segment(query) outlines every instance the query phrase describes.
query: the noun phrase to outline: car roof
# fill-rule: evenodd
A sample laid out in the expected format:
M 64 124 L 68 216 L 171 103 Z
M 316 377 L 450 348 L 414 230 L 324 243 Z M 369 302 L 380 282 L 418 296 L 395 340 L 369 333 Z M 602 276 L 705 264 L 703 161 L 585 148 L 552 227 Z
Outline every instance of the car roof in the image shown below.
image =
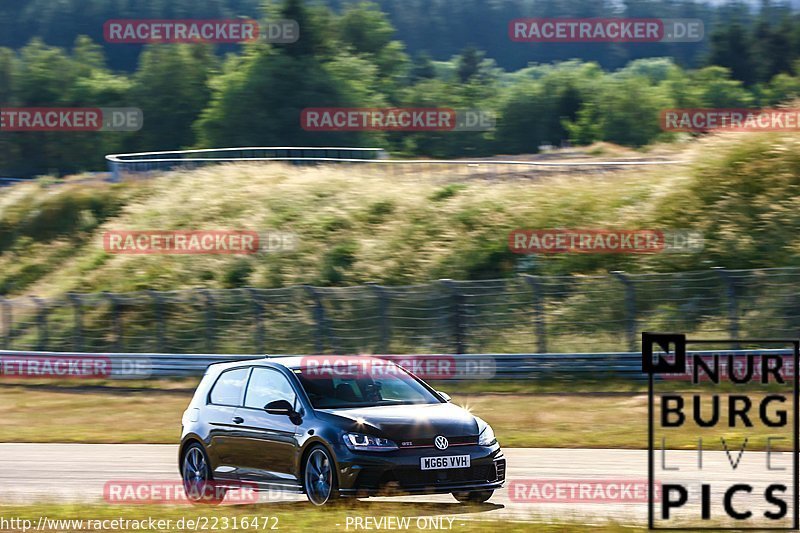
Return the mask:
M 306 356 L 292 355 L 268 355 L 261 358 L 243 359 L 235 361 L 231 361 L 216 363 L 209 366 L 221 371 L 242 366 L 281 366 L 291 370 L 302 368 L 315 363 L 319 365 L 331 364 L 336 361 L 342 359 L 357 359 L 360 361 L 379 361 L 384 364 L 391 361 L 370 356 L 354 355 L 347 355 L 343 356 L 335 355 L 310 355 Z

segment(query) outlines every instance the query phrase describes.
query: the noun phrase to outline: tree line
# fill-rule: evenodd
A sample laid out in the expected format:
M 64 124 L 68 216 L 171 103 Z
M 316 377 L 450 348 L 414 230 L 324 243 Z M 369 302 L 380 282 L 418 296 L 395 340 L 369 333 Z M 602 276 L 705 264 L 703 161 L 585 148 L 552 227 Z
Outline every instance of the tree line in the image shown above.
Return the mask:
M 755 2 L 736 1 L 719 3 L 697 0 L 516 0 L 373 0 L 396 29 L 396 37 L 413 57 L 421 53 L 437 60 L 446 60 L 470 46 L 483 50 L 505 70 L 516 70 L 532 63 L 549 63 L 577 58 L 598 63 L 605 69 L 617 69 L 636 59 L 651 57 L 672 57 L 681 66 L 692 67 L 714 64 L 733 68 L 735 78 L 748 82 L 750 77 L 774 76 L 776 69 L 787 69 L 800 53 L 800 16 L 787 1 Z M 110 69 L 134 71 L 137 67 L 142 46 L 120 46 L 103 42 L 103 24 L 110 19 L 163 19 L 186 18 L 201 19 L 246 17 L 257 18 L 276 8 L 283 0 L 121 0 L 23 0 L 15 2 L 0 2 L 0 47 L 19 49 L 36 36 L 53 46 L 72 47 L 76 35 L 84 35 L 103 45 Z M 525 17 L 633 17 L 694 18 L 704 21 L 709 38 L 697 43 L 663 43 L 637 44 L 615 43 L 576 43 L 565 46 L 522 45 L 506 39 L 509 20 Z M 340 14 L 358 0 L 309 0 L 307 4 L 316 9 L 330 9 Z M 222 53 L 239 49 L 234 46 L 219 47 Z M 768 64 L 751 70 L 747 68 L 763 61 Z M 779 51 L 780 58 L 769 52 Z
M 769 106 L 796 98 L 800 93 L 799 76 L 800 26 L 789 8 L 763 7 L 757 21 L 738 21 L 732 16 L 720 25 L 710 26 L 708 57 L 695 65 L 681 56 L 633 58 L 613 70 L 602 58 L 567 59 L 506 70 L 481 46 L 465 46 L 443 60 L 428 52 L 412 52 L 413 34 L 400 41 L 400 16 L 423 10 L 419 1 L 405 0 L 409 13 L 400 10 L 400 2 L 307 4 L 301 0 L 284 0 L 262 6 L 261 17 L 294 19 L 300 23 L 302 37 L 297 43 L 274 45 L 258 42 L 231 49 L 202 45 L 153 45 L 142 47 L 132 71 L 115 68 L 102 44 L 87 31 L 67 46 L 36 38 L 21 46 L 0 48 L 0 103 L 16 107 L 138 107 L 144 111 L 145 127 L 137 133 L 0 132 L 0 175 L 64 174 L 103 169 L 103 155 L 114 152 L 165 150 L 206 147 L 290 145 L 303 146 L 381 146 L 400 156 L 455 157 L 534 153 L 541 145 L 582 144 L 604 141 L 637 147 L 675 136 L 660 129 L 660 111 L 668 108 Z M 306 107 L 382 107 L 388 106 L 492 110 L 498 120 L 495 130 L 481 132 L 310 132 L 300 126 L 300 113 Z M 130 8 L 138 2 L 94 0 L 93 16 L 104 16 L 103 5 L 128 6 L 113 18 L 141 18 L 151 13 L 168 18 L 204 18 L 256 8 L 252 0 L 206 2 L 209 13 L 198 14 L 192 3 L 172 0 L 142 2 L 152 11 L 139 12 Z M 478 2 L 461 0 L 460 8 L 448 0 L 427 0 L 434 14 L 448 6 L 454 10 L 450 24 L 467 24 L 467 13 L 479 13 Z M 80 0 L 42 3 L 41 24 L 61 14 L 60 7 Z M 636 15 L 655 2 L 628 3 L 628 13 Z M 431 30 L 431 49 L 435 48 L 437 31 Z M 40 3 L 32 0 L 24 8 Z

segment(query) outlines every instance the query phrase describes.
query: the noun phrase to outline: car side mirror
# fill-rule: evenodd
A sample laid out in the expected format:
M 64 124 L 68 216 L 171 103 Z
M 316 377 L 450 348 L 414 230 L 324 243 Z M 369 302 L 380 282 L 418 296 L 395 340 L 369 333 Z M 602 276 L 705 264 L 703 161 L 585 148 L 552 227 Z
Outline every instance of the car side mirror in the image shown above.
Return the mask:
M 294 410 L 293 406 L 289 401 L 285 400 L 277 400 L 267 404 L 264 409 L 268 414 L 279 415 L 283 415 L 290 416 L 294 414 Z
M 438 395 L 442 397 L 446 402 L 450 402 L 451 400 L 451 398 L 448 394 L 441 391 L 436 391 Z

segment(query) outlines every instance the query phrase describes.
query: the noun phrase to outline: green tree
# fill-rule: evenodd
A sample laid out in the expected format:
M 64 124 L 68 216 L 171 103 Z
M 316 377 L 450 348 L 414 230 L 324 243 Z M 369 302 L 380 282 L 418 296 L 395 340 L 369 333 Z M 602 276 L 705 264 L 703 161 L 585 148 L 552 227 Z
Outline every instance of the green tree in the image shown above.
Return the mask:
M 12 103 L 11 97 L 13 92 L 13 83 L 16 60 L 14 52 L 10 49 L 6 48 L 0 48 L 0 105 L 4 104 L 7 105 Z
M 135 143 L 138 150 L 168 150 L 190 147 L 197 143 L 191 126 L 210 102 L 209 80 L 216 67 L 216 59 L 208 45 L 154 45 L 148 47 L 140 57 L 140 66 L 133 78 L 133 86 L 130 99 L 144 112 L 145 126 L 136 136 Z
M 786 74 L 777 74 L 766 86 L 763 91 L 762 98 L 762 105 L 771 106 L 788 102 L 800 98 L 800 78 Z
M 19 52 L 18 68 L 13 69 L 10 100 L 20 107 L 74 107 L 95 108 L 120 106 L 126 103 L 128 84 L 126 78 L 114 75 L 106 68 L 102 50 L 84 37 L 78 37 L 71 54 L 62 49 L 44 45 L 41 41 L 35 40 Z M 7 157 L 2 165 L 2 171 L 15 175 L 26 176 L 45 173 L 66 174 L 88 169 L 100 169 L 104 167 L 104 155 L 118 147 L 125 136 L 119 133 L 54 131 L 50 132 L 11 132 L 5 135 L 5 146 L 12 155 Z
M 479 74 L 481 64 L 484 58 L 483 54 L 474 47 L 467 47 L 461 54 L 458 59 L 458 65 L 457 69 L 458 77 L 461 83 L 467 83 Z
M 758 81 L 752 56 L 752 42 L 747 34 L 746 28 L 737 22 L 718 28 L 711 33 L 711 46 L 708 64 L 724 67 L 730 70 L 733 78 L 742 81 L 748 86 Z
M 746 89 L 741 81 L 732 78 L 729 69 L 717 66 L 710 66 L 699 70 L 690 72 L 688 76 L 687 90 L 692 96 L 692 103 L 689 107 L 732 108 L 750 107 L 754 100 L 752 94 Z
M 339 38 L 351 51 L 355 55 L 376 65 L 379 83 L 376 90 L 391 97 L 395 95 L 397 87 L 405 82 L 409 72 L 410 65 L 408 57 L 405 52 L 403 43 L 393 40 L 395 31 L 387 17 L 376 4 L 369 2 L 359 2 L 361 3 L 348 5 L 339 20 Z
M 575 62 L 567 62 L 530 72 L 534 76 L 520 78 L 507 90 L 499 109 L 499 120 L 497 136 L 497 149 L 505 153 L 536 153 L 542 144 L 558 145 L 570 136 L 564 124 L 575 122 L 588 99 L 593 87 L 603 78 L 598 65 Z
M 212 93 L 211 104 L 203 113 L 196 126 L 201 144 L 206 146 L 267 145 L 304 145 L 347 144 L 358 145 L 380 136 L 372 134 L 306 131 L 301 128 L 302 110 L 311 107 L 370 107 L 384 104 L 379 64 L 375 63 L 374 50 L 384 51 L 393 44 L 385 38 L 388 32 L 382 30 L 376 35 L 351 33 L 352 43 L 344 47 L 329 30 L 333 20 L 321 10 L 307 10 L 299 0 L 289 0 L 280 11 L 281 17 L 299 20 L 302 38 L 295 44 L 270 46 L 260 43 L 249 45 L 242 56 L 228 59 L 222 73 L 211 81 Z M 350 16 L 377 20 L 372 8 L 367 5 L 350 11 Z M 295 46 L 305 39 L 307 44 Z
M 632 76 L 609 76 L 597 89 L 588 105 L 578 113 L 578 121 L 565 123 L 571 138 L 575 143 L 584 144 L 597 140 L 637 147 L 651 143 L 661 135 L 660 114 L 662 110 L 674 107 L 674 102 L 665 88 L 648 84 L 646 79 Z
M 417 54 L 414 58 L 411 74 L 411 81 L 416 82 L 428 79 L 432 79 L 436 77 L 436 71 L 430 56 L 426 53 L 424 52 Z

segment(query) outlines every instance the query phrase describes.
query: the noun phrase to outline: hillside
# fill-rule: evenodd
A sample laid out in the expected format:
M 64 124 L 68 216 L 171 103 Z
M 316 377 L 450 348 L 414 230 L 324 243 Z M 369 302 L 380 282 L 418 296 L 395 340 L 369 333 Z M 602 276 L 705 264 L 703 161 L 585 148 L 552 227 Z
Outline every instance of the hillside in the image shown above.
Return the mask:
M 362 168 L 302 168 L 279 165 L 241 164 L 166 173 L 147 180 L 115 184 L 102 183 L 54 185 L 46 181 L 15 186 L 0 192 L 0 289 L 5 294 L 51 296 L 67 292 L 126 291 L 191 287 L 279 287 L 297 284 L 350 285 L 373 281 L 388 285 L 407 284 L 441 278 L 478 279 L 512 276 L 518 272 L 547 273 L 588 273 L 622 269 L 630 272 L 783 266 L 800 264 L 799 213 L 800 183 L 800 134 L 748 135 L 713 137 L 687 147 L 678 157 L 688 160 L 687 165 L 621 172 L 518 179 L 480 179 L 468 176 L 419 173 L 391 175 Z M 508 233 L 516 228 L 556 228 L 682 228 L 704 232 L 707 247 L 702 253 L 646 256 L 604 255 L 562 255 L 535 259 L 509 252 Z M 103 250 L 103 233 L 110 230 L 163 230 L 168 229 L 292 231 L 300 240 L 296 251 L 250 256 L 220 256 L 112 255 Z

